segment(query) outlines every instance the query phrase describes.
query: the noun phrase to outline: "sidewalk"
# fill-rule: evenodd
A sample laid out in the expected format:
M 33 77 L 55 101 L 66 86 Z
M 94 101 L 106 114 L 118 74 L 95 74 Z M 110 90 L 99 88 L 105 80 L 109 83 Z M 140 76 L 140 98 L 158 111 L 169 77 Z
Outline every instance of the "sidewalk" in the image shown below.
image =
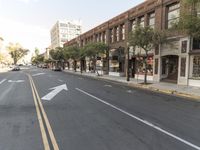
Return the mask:
M 134 87 L 151 90 L 151 91 L 155 91 L 167 94 L 170 94 L 178 96 L 190 98 L 200 101 L 200 88 L 198 87 L 187 86 L 179 85 L 171 83 L 163 82 L 148 82 L 152 84 L 145 85 L 141 84 L 144 81 L 131 78 L 130 77 L 130 81 L 126 82 L 126 77 L 121 77 L 105 75 L 99 76 L 95 73 L 89 73 L 83 72 L 82 74 L 79 72 L 78 71 L 76 72 L 69 70 L 63 70 L 66 72 L 79 75 L 82 75 L 95 78 L 100 79 L 112 81 L 120 83 L 122 83 L 129 86 Z

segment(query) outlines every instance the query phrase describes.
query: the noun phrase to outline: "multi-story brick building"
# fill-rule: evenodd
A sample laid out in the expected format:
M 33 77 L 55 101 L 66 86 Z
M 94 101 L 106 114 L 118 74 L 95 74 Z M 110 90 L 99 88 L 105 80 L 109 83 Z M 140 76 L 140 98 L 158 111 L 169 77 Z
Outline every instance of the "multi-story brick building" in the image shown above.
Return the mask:
M 107 61 L 109 65 L 108 73 L 111 75 L 123 76 L 127 76 L 127 68 L 129 68 L 131 77 L 136 78 L 143 79 L 144 75 L 144 68 L 138 59 L 143 59 L 142 50 L 137 48 L 135 51 L 129 50 L 129 59 L 127 54 L 128 50 L 128 37 L 129 33 L 133 30 L 136 24 L 140 24 L 142 26 L 146 26 L 148 25 L 155 29 L 164 30 L 168 30 L 172 24 L 178 21 L 180 17 L 181 7 L 182 2 L 179 0 L 147 0 L 139 5 L 111 19 L 96 27 L 81 35 L 77 38 L 65 43 L 65 46 L 67 46 L 75 44 L 79 44 L 79 46 L 83 46 L 90 42 L 103 42 L 109 45 L 109 60 Z M 193 40 L 186 34 L 176 32 L 178 33 L 172 33 L 170 37 L 168 37 L 168 43 L 161 45 L 154 50 L 149 53 L 148 64 L 148 80 L 151 80 L 159 82 L 161 81 L 174 82 L 178 84 L 185 85 L 189 85 L 200 86 L 200 46 L 199 41 Z M 129 67 L 126 65 L 129 64 Z

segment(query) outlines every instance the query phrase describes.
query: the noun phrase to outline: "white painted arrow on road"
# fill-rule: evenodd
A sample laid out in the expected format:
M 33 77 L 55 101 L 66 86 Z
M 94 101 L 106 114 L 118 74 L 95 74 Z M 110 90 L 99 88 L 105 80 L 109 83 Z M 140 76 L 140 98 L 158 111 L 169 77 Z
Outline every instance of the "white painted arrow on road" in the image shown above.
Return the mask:
M 65 84 L 58 86 L 48 89 L 50 90 L 54 90 L 52 91 L 40 99 L 45 100 L 50 100 L 56 96 L 57 94 L 63 90 L 69 91 L 68 90 L 67 85 Z
M 20 83 L 24 82 L 24 80 L 8 80 L 9 83 Z
M 31 76 L 36 76 L 43 75 L 46 73 L 36 73 L 38 74 L 34 74 Z

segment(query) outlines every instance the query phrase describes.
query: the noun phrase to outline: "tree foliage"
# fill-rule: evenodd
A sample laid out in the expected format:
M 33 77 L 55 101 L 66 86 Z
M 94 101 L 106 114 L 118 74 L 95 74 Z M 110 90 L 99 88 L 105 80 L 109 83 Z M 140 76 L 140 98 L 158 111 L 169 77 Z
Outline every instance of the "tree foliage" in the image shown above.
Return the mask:
M 181 15 L 180 20 L 177 25 L 177 29 L 181 30 L 185 30 L 187 34 L 191 36 L 193 38 L 200 39 L 200 7 L 200 0 L 183 0 L 183 4 L 181 9 L 182 11 Z
M 0 52 L 0 64 L 3 60 L 3 56 Z
M 65 58 L 70 58 L 77 61 L 78 60 L 81 58 L 82 54 L 82 49 L 80 48 L 76 45 L 74 46 L 70 46 L 65 48 L 64 50 L 64 54 Z
M 139 47 L 143 49 L 146 53 L 149 51 L 153 50 L 155 47 L 162 43 L 166 41 L 166 36 L 164 32 L 155 30 L 148 26 L 144 27 L 138 26 L 137 25 L 134 31 L 130 33 L 129 38 L 129 44 L 134 47 Z
M 97 55 L 102 54 L 106 54 L 106 52 L 108 48 L 108 46 L 106 44 L 102 43 L 90 43 L 88 44 L 83 47 L 83 51 L 84 55 L 88 57 L 95 58 Z
M 143 27 L 141 26 L 136 26 L 136 27 L 133 32 L 130 33 L 129 38 L 129 42 L 130 46 L 133 46 L 134 48 L 138 47 L 143 49 L 144 51 L 145 56 L 142 63 L 145 65 L 145 71 L 144 82 L 146 85 L 147 81 L 147 66 L 148 52 L 151 51 L 161 44 L 165 42 L 166 42 L 166 37 L 165 32 L 161 31 L 159 31 L 155 30 L 148 26 Z
M 45 62 L 44 61 L 44 56 L 43 55 L 40 55 L 32 57 L 31 61 L 32 61 L 33 64 L 37 64 Z
M 35 55 L 38 56 L 40 51 L 39 50 L 38 48 L 35 48 Z
M 8 50 L 10 55 L 11 55 L 11 59 L 12 58 L 15 65 L 16 65 L 18 61 L 26 55 L 28 54 L 29 50 L 27 49 L 22 48 L 22 46 L 20 44 L 16 43 L 17 44 L 9 43 L 9 47 L 8 45 L 7 50 Z
M 50 54 L 53 59 L 56 60 L 60 61 L 64 59 L 64 55 L 63 48 L 62 47 L 58 47 L 54 50 L 55 49 L 50 50 Z

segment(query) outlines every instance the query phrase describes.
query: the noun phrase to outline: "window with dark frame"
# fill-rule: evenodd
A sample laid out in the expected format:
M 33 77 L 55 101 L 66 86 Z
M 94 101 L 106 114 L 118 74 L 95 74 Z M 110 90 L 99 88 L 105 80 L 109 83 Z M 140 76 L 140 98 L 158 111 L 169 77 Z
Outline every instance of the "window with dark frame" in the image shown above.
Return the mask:
M 197 78 L 199 78 L 200 76 L 200 56 L 194 56 L 193 63 L 193 72 L 192 77 Z
M 187 40 L 183 41 L 182 40 L 181 47 L 181 53 L 186 53 L 187 51 Z
M 155 55 L 159 55 L 159 45 L 156 45 L 155 48 Z
M 131 30 L 134 31 L 136 26 L 136 20 L 135 19 L 131 21 Z
M 158 59 L 155 59 L 155 67 L 154 74 L 158 74 Z
M 146 26 L 145 25 L 144 19 L 145 20 L 144 16 L 143 16 L 139 18 L 138 21 L 139 25 L 142 27 Z
M 168 6 L 167 9 L 168 10 L 167 17 L 167 24 L 166 24 L 168 29 L 172 27 L 179 21 L 180 15 L 180 3 L 175 3 L 173 4 Z
M 153 28 L 154 30 L 155 26 L 155 12 L 151 12 L 153 13 L 149 13 L 148 16 L 148 23 L 149 27 Z
M 185 74 L 186 70 L 186 58 L 184 57 L 182 58 L 181 59 L 181 66 L 180 75 L 181 77 L 185 77 L 186 72 Z
M 124 40 L 125 40 L 125 25 L 123 23 L 121 26 L 121 35 L 122 33 L 121 39 Z
M 116 41 L 119 41 L 120 39 L 120 34 L 119 31 L 120 33 L 119 29 L 120 31 L 119 27 L 116 27 Z
M 200 48 L 200 40 L 198 39 L 193 39 L 193 47 L 192 45 L 193 49 L 194 50 L 199 50 Z

